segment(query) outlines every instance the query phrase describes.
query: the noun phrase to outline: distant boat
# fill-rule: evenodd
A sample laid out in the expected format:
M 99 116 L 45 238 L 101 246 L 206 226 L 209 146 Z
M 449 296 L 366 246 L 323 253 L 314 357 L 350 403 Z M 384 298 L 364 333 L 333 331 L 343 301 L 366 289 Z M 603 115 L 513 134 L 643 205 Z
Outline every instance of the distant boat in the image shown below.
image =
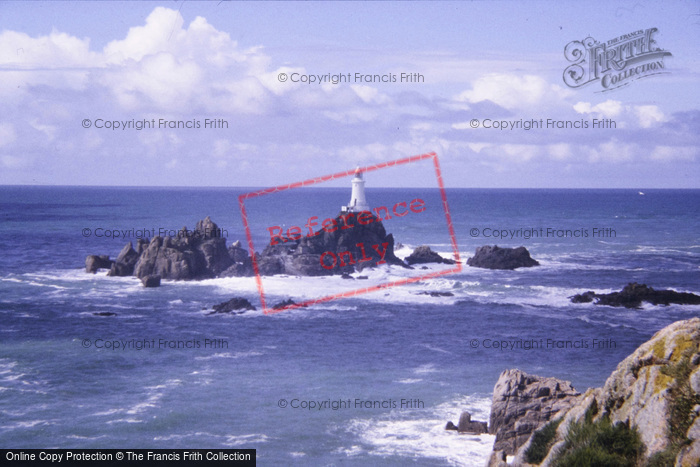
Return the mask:
M 641 195 L 645 195 L 645 193 L 641 191 L 639 191 L 638 194 Z

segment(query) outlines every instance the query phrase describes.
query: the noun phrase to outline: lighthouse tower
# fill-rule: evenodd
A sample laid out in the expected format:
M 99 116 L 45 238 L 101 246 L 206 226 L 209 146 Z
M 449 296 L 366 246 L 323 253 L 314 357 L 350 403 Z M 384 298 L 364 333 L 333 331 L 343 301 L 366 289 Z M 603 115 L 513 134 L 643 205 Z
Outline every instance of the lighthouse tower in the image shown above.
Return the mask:
M 354 178 L 352 180 L 352 190 L 350 203 L 346 206 L 341 207 L 342 212 L 356 212 L 369 211 L 369 206 L 366 200 L 364 188 L 365 183 L 362 173 L 358 167 L 355 172 Z

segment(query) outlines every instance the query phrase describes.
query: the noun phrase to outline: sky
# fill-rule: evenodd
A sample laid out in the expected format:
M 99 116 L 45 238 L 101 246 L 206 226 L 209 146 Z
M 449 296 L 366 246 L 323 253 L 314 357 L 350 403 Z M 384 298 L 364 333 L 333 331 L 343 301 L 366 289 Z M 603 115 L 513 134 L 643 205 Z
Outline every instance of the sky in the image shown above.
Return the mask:
M 428 152 L 437 152 L 447 188 L 700 188 L 700 2 L 693 2 L 322 2 L 79 2 L 0 2 L 0 184 L 265 187 L 289 183 Z M 574 88 L 564 82 L 567 44 L 591 38 L 607 45 L 652 28 L 655 47 L 666 52 L 660 72 L 607 91 L 599 80 Z M 414 172 L 400 179 L 367 180 L 381 186 L 435 186 L 435 175 Z M 329 82 L 333 75 L 343 75 L 343 82 Z M 542 122 L 526 131 L 526 122 Z M 610 122 L 593 129 L 593 122 Z M 311 76 L 326 82 L 309 83 Z

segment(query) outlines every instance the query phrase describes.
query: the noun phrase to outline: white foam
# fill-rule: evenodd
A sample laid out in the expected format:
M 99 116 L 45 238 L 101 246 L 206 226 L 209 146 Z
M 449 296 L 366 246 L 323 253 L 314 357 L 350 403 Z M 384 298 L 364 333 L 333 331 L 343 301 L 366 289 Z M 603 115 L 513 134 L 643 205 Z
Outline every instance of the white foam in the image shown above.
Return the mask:
M 203 357 L 196 357 L 195 360 L 207 360 L 223 358 L 224 359 L 235 359 L 254 356 L 259 356 L 264 354 L 262 352 L 254 351 L 246 351 L 244 352 L 236 352 L 232 353 L 228 352 L 220 353 L 216 353 L 212 355 Z
M 467 396 L 442 404 L 431 410 L 427 409 L 403 411 L 396 411 L 373 418 L 351 420 L 348 430 L 356 435 L 363 444 L 370 447 L 363 449 L 356 444 L 342 448 L 336 451 L 349 457 L 363 453 L 380 457 L 399 456 L 414 459 L 418 457 L 440 459 L 456 466 L 481 466 L 485 465 L 491 453 L 495 436 L 486 434 L 478 435 L 461 435 L 453 431 L 443 429 L 447 420 L 458 418 L 463 409 L 469 411 L 475 420 L 487 420 L 490 409 L 490 398 Z

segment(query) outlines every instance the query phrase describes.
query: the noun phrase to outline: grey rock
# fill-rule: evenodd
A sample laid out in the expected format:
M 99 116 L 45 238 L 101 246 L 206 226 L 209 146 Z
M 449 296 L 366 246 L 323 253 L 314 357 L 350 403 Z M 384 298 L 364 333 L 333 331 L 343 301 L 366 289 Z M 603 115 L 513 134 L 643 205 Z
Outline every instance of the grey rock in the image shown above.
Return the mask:
M 502 372 L 494 388 L 489 425 L 489 432 L 496 435 L 494 450 L 502 450 L 508 455 L 513 455 L 520 446 L 525 443 L 533 432 L 545 424 L 562 411 L 567 411 L 575 402 L 580 395 L 573 387 L 570 382 L 548 377 L 543 377 L 527 374 L 515 368 Z
M 678 292 L 666 289 L 662 290 L 656 290 L 644 284 L 633 283 L 629 283 L 619 292 L 615 292 L 607 294 L 597 294 L 592 291 L 574 295 L 570 300 L 574 303 L 587 303 L 596 300 L 595 305 L 604 305 L 616 307 L 637 308 L 641 306 L 642 302 L 646 302 L 654 305 L 685 304 L 695 305 L 700 304 L 700 296 L 692 293 L 682 292 Z
M 418 246 L 407 258 L 406 256 L 405 261 L 408 265 L 429 263 L 448 264 L 455 264 L 454 260 L 444 258 L 440 255 L 432 250 L 427 246 Z
M 112 265 L 108 275 L 113 276 L 118 276 L 120 277 L 133 275 L 135 265 L 139 257 L 138 253 L 134 250 L 132 242 L 129 242 L 121 251 Z
M 471 413 L 464 411 L 460 416 L 458 427 L 458 431 L 461 433 L 480 434 L 488 432 L 487 423 L 488 422 L 474 421 L 471 420 Z
M 113 262 L 108 255 L 89 255 L 86 257 L 85 266 L 86 272 L 95 274 L 99 269 L 111 269 Z
M 530 254 L 526 248 L 522 246 L 517 248 L 501 248 L 496 245 L 492 246 L 489 245 L 480 247 L 475 250 L 475 255 L 467 260 L 468 266 L 491 269 L 503 269 L 510 270 L 522 267 L 529 267 L 538 266 L 539 262 L 531 258 Z
M 161 284 L 161 276 L 156 274 L 152 274 L 154 275 L 149 275 L 142 278 L 141 279 L 143 285 L 147 288 L 152 288 L 159 287 Z
M 448 421 L 445 427 L 445 430 L 456 431 L 458 431 L 458 427 L 454 425 L 452 421 Z
M 208 314 L 225 313 L 229 313 L 237 311 L 242 312 L 250 310 L 255 310 L 255 308 L 247 299 L 240 297 L 235 297 L 225 302 L 223 302 L 213 306 L 213 312 Z

